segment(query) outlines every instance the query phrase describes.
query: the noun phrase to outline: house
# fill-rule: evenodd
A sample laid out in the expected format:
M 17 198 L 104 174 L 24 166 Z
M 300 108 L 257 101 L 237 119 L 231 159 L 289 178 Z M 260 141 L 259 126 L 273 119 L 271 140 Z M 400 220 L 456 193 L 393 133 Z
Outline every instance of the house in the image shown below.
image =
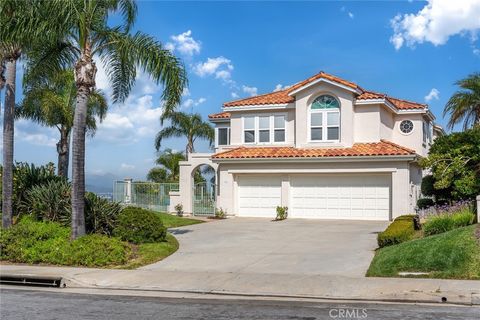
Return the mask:
M 228 214 L 249 217 L 276 217 L 276 206 L 287 206 L 289 218 L 377 220 L 391 220 L 400 215 L 413 212 L 420 193 L 420 186 L 423 173 L 418 164 L 419 158 L 427 155 L 429 147 L 435 137 L 442 134 L 442 129 L 434 123 L 435 118 L 427 105 L 392 97 L 385 94 L 369 91 L 354 83 L 324 72 L 321 72 L 284 90 L 224 103 L 222 112 L 208 115 L 215 128 L 215 152 L 211 154 L 190 155 L 189 160 L 183 164 L 184 174 L 181 178 L 180 194 L 185 180 L 189 178 L 186 166 L 193 167 L 207 159 L 216 171 L 216 206 L 227 210 Z

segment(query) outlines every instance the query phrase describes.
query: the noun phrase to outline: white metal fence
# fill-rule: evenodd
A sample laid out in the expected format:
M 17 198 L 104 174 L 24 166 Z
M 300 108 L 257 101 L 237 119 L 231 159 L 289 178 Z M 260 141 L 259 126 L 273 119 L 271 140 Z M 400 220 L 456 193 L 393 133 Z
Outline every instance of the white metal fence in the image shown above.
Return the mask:
M 163 212 L 168 212 L 170 201 L 169 191 L 179 191 L 179 183 L 164 183 L 142 182 L 136 182 L 129 180 L 124 181 L 114 181 L 113 188 L 113 201 L 121 203 L 125 205 L 130 205 L 145 208 L 156 211 Z

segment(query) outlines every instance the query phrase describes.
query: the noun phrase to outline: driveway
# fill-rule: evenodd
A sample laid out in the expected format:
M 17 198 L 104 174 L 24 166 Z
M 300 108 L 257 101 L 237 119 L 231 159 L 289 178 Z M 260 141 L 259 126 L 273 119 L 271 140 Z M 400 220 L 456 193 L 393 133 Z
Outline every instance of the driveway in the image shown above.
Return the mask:
M 364 221 L 320 220 L 289 219 L 275 223 L 268 219 L 256 218 L 232 218 L 173 229 L 171 231 L 180 242 L 180 248 L 176 253 L 164 260 L 141 269 L 172 271 L 282 274 L 360 276 L 364 276 L 373 257 L 376 246 L 376 233 L 384 230 L 389 222 Z

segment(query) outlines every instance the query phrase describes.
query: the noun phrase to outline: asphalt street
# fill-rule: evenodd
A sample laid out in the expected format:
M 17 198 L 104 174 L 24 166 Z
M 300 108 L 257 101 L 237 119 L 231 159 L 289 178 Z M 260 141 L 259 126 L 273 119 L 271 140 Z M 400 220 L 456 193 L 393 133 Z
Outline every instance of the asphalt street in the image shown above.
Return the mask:
M 79 319 L 114 319 L 118 320 L 147 319 L 246 319 L 250 320 L 263 319 L 282 320 L 347 319 L 379 319 L 383 320 L 404 319 L 433 319 L 437 320 L 444 319 L 458 320 L 463 319 L 480 319 L 480 308 L 446 305 L 385 304 L 363 303 L 309 302 L 287 301 L 204 299 L 190 299 L 143 297 L 139 296 L 115 296 L 71 293 L 53 292 L 30 290 L 19 290 L 2 286 L 0 293 L 0 316 L 2 320 Z

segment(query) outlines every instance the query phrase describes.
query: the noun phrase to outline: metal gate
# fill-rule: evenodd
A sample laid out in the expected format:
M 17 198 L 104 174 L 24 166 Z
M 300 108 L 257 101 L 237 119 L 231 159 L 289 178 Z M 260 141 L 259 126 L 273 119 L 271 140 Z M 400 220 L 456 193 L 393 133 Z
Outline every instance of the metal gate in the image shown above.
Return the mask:
M 193 215 L 200 216 L 211 216 L 215 215 L 216 201 L 215 184 L 207 182 L 202 182 L 194 184 L 193 193 Z

